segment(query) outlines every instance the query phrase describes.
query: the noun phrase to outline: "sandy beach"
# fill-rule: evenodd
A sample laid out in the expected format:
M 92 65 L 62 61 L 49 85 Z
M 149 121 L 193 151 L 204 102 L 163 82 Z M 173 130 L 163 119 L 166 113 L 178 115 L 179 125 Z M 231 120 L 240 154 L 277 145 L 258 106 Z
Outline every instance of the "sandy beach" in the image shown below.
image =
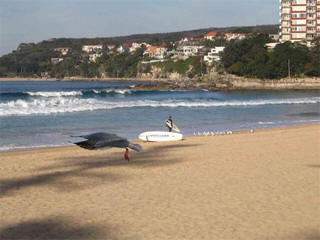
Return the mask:
M 186 137 L 184 141 L 168 143 L 141 143 L 144 149 L 142 153 L 131 153 L 131 163 L 124 162 L 122 149 L 90 151 L 74 147 L 67 147 L 0 153 L 0 239 L 126 239 L 130 240 L 147 239 L 176 239 L 241 240 L 280 239 L 315 240 L 320 238 L 320 125 L 310 125 L 262 130 L 252 133 L 246 132 L 230 135 L 206 137 Z

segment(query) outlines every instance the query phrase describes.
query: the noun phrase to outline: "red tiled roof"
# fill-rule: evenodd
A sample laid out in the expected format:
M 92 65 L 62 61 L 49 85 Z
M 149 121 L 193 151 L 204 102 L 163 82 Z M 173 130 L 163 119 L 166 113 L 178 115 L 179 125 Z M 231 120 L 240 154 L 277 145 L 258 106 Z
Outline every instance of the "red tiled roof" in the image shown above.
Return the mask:
M 151 51 L 149 52 L 155 53 L 158 47 L 156 46 L 150 46 L 149 50 Z
M 215 32 L 209 32 L 209 33 L 205 35 L 207 36 L 216 36 L 218 34 Z

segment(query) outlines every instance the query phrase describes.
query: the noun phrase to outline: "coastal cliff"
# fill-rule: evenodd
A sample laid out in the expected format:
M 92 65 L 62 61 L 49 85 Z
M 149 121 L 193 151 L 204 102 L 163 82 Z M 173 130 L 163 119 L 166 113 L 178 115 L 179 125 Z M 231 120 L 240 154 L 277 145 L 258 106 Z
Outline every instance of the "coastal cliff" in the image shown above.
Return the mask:
M 310 78 L 306 77 L 302 78 L 288 78 L 271 80 L 240 77 L 228 74 L 223 75 L 215 73 L 211 73 L 206 75 L 202 78 L 196 79 L 188 79 L 174 75 L 173 78 L 163 78 L 165 79 L 154 78 L 149 81 L 140 83 L 136 88 L 143 89 L 197 89 L 220 90 L 306 90 L 310 89 L 315 90 L 320 90 L 320 78 L 318 77 Z

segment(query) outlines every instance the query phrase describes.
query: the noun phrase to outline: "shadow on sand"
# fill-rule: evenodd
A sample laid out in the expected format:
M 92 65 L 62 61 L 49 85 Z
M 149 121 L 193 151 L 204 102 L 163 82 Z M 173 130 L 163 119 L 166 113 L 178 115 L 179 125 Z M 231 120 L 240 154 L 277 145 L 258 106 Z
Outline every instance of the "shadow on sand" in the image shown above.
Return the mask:
M 320 168 L 320 164 L 310 164 L 305 166 L 308 166 L 306 167 L 315 168 Z
M 296 233 L 293 235 L 285 239 L 291 239 L 289 240 L 294 239 L 301 240 L 319 240 L 320 238 L 320 230 L 318 229 L 319 230 L 313 229 L 315 230 L 312 230 L 301 232 Z
M 14 240 L 19 239 L 27 240 L 31 239 L 35 240 L 37 239 L 41 240 L 54 239 L 58 240 L 61 239 L 116 239 L 110 236 L 103 236 L 101 228 L 94 226 L 85 224 L 87 225 L 85 227 L 79 226 L 72 226 L 72 224 L 63 217 L 58 217 L 56 218 L 49 218 L 40 220 L 36 220 L 24 222 L 14 225 L 8 226 L 4 228 L 0 228 L 0 239 L 10 239 Z M 105 226 L 104 231 L 105 233 Z
M 182 155 L 174 158 L 167 154 L 171 149 L 181 148 L 198 146 L 191 144 L 173 144 L 175 145 L 161 146 L 154 146 L 143 152 L 135 154 L 133 160 L 129 163 L 123 160 L 123 154 L 116 153 L 108 154 L 106 150 L 106 156 L 85 156 L 66 158 L 63 163 L 56 164 L 43 168 L 37 170 L 38 172 L 43 171 L 51 171 L 48 173 L 44 173 L 21 178 L 0 179 L 0 197 L 14 193 L 27 187 L 36 186 L 49 185 L 56 188 L 61 191 L 66 191 L 79 190 L 100 184 L 104 184 L 107 182 L 117 182 L 130 177 L 122 175 L 115 175 L 108 172 L 94 172 L 94 170 L 113 167 L 123 167 L 154 168 L 166 166 L 179 163 L 183 161 Z M 83 180 L 74 181 L 73 177 L 82 178 L 87 178 Z

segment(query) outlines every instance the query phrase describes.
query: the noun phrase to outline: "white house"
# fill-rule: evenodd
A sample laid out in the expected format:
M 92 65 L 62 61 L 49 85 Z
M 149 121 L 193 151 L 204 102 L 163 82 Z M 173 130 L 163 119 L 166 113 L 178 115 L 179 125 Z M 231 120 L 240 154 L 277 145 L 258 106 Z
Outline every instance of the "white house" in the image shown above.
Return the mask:
M 185 58 L 192 56 L 196 56 L 203 47 L 204 49 L 204 46 L 197 45 L 181 45 L 177 47 L 177 51 L 176 52 L 178 56 L 183 57 L 187 57 Z
M 129 48 L 130 53 L 135 52 L 137 49 L 142 47 L 143 45 L 147 48 L 149 48 L 151 45 L 147 43 L 143 42 L 144 43 L 134 43 L 136 42 L 132 43 L 132 45 L 130 49 Z
M 246 38 L 247 35 L 246 34 L 238 33 L 225 33 L 224 35 L 225 39 L 229 41 L 234 39 L 241 40 L 245 38 Z
M 68 53 L 71 49 L 72 48 L 64 47 L 60 47 L 58 48 L 54 48 L 54 51 L 60 52 L 60 54 L 65 56 L 65 55 L 69 54 Z
M 89 53 L 101 51 L 103 46 L 101 45 L 83 45 L 82 47 L 82 51 L 85 52 Z
M 278 42 L 274 43 L 268 43 L 264 46 L 266 46 L 268 50 L 271 50 L 275 48 L 278 44 Z
M 90 54 L 89 57 L 89 61 L 92 62 L 96 62 L 97 58 L 101 57 L 102 55 L 102 53 L 92 53 L 94 54 Z
M 109 51 L 113 51 L 115 47 L 115 45 L 110 44 L 108 45 L 107 46 L 107 47 Z
M 158 59 L 164 59 L 167 53 L 167 48 L 163 46 L 149 46 L 145 52 L 144 51 L 144 55 L 148 55 L 150 57 Z
M 275 41 L 279 41 L 279 34 L 269 34 L 269 37 Z
M 217 62 L 221 60 L 220 56 L 220 52 L 221 53 L 224 51 L 225 47 L 214 47 L 216 48 L 211 48 L 210 53 L 209 51 L 208 55 L 204 56 L 204 61 L 208 63 L 208 64 L 212 64 L 213 62 Z
M 51 62 L 54 64 L 56 64 L 64 60 L 63 58 L 51 58 Z

